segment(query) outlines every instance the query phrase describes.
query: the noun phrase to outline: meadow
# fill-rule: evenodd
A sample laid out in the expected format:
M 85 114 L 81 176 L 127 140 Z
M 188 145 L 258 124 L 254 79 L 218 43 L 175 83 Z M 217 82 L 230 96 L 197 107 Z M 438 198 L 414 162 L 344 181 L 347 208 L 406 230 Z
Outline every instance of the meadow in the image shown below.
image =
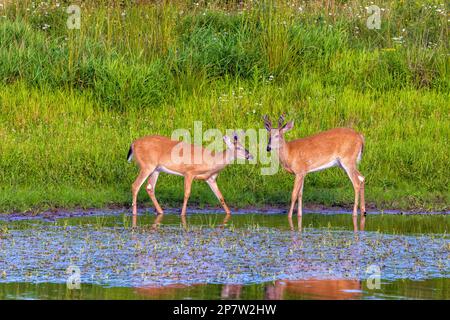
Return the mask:
M 287 140 L 339 126 L 350 126 L 364 134 L 366 145 L 360 169 L 366 178 L 366 201 L 380 209 L 450 210 L 449 177 L 450 98 L 448 12 L 442 0 L 376 1 L 381 10 L 381 29 L 370 29 L 365 25 L 369 15 L 366 1 L 224 1 L 8 1 L 0 5 L 0 212 L 29 211 L 79 207 L 130 206 L 132 184 L 139 169 L 126 162 L 126 155 L 131 142 L 141 136 L 151 134 L 169 135 L 177 128 L 192 129 L 194 121 L 202 121 L 204 129 L 263 128 L 262 115 L 269 114 L 274 120 L 283 112 L 296 123 Z M 273 176 L 260 176 L 260 165 L 231 165 L 218 177 L 218 183 L 230 207 L 277 205 L 287 206 L 294 178 L 281 170 Z M 336 168 L 308 175 L 305 182 L 304 203 L 347 207 L 353 202 L 353 189 L 344 172 Z M 156 192 L 161 206 L 180 206 L 183 192 L 182 177 L 161 175 Z M 195 182 L 189 202 L 191 206 L 220 205 L 205 183 Z M 80 29 L 68 29 L 66 7 L 77 3 L 81 10 Z M 150 200 L 143 189 L 139 195 L 140 205 L 150 206 Z

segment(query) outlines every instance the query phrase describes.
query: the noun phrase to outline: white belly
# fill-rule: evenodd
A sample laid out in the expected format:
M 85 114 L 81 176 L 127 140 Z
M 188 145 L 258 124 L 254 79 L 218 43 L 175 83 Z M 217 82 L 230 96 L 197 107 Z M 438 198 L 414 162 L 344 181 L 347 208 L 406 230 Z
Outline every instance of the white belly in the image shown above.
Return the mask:
M 338 160 L 336 159 L 328 163 L 323 165 L 316 168 L 314 168 L 308 171 L 308 173 L 311 172 L 315 172 L 327 169 L 328 168 L 333 167 L 339 164 Z
M 158 172 L 162 172 L 170 174 L 182 176 L 182 175 L 184 175 L 179 172 L 171 170 L 163 166 L 158 166 L 158 168 L 156 169 Z

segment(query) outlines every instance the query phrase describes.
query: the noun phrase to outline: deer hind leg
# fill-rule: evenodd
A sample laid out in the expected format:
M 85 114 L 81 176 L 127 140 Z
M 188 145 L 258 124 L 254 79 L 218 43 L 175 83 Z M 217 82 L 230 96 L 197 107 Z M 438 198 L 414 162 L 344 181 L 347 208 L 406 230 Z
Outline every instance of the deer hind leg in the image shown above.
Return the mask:
M 354 189 L 355 196 L 353 212 L 353 216 L 356 216 L 358 208 L 359 200 L 361 193 L 361 189 L 363 193 L 364 191 L 364 178 L 356 168 L 356 164 L 352 164 L 344 163 L 340 162 L 343 168 L 346 172 L 350 179 L 353 185 Z M 363 214 L 363 209 L 361 206 L 361 214 Z M 364 195 L 362 195 L 362 202 L 364 199 Z M 362 190 L 361 188 L 362 185 Z
M 154 171 L 150 176 L 148 180 L 148 183 L 146 188 L 147 192 L 155 207 L 157 214 L 163 214 L 163 211 L 158 202 L 155 196 L 155 194 L 156 184 L 158 179 L 159 173 L 158 171 Z
M 181 213 L 182 217 L 186 215 L 187 208 L 187 204 L 191 191 L 191 187 L 193 179 L 193 177 L 189 175 L 187 175 L 186 177 L 185 175 L 184 192 L 184 198 L 183 205 Z
M 302 197 L 303 191 L 304 179 L 304 175 L 301 175 L 300 178 L 298 196 L 298 206 L 297 215 L 298 217 L 302 217 Z
M 360 205 L 361 215 L 366 215 L 365 200 L 365 178 L 358 172 L 360 180 L 361 180 L 360 189 Z
M 132 185 L 132 211 L 134 216 L 137 215 L 137 197 L 139 190 L 144 182 L 154 169 L 151 169 L 147 168 L 145 169 L 141 169 L 141 170 L 138 176 Z

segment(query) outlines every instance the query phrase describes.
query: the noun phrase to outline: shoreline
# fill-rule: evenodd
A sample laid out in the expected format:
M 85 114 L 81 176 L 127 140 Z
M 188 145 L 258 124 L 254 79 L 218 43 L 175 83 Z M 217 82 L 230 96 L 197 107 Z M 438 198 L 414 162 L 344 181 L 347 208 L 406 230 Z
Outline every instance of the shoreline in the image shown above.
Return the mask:
M 67 218 L 99 216 L 107 216 L 123 214 L 131 216 L 131 208 L 127 207 L 111 206 L 110 207 L 85 209 L 81 208 L 65 209 L 56 209 L 39 212 L 17 212 L 0 214 L 0 221 L 8 221 L 31 220 L 35 219 L 52 220 Z M 450 211 L 428 211 L 417 209 L 418 210 L 381 209 L 371 208 L 367 210 L 367 215 L 439 215 L 450 215 Z M 266 206 L 262 207 L 254 206 L 231 210 L 232 215 L 256 214 L 269 215 L 287 215 L 287 208 L 284 206 Z M 322 205 L 312 205 L 303 207 L 303 214 L 316 214 L 329 215 L 346 214 L 351 215 L 353 210 L 343 207 L 334 206 L 329 207 Z M 202 214 L 225 214 L 221 207 L 206 206 L 204 207 L 192 207 L 188 208 L 187 215 Z M 138 215 L 155 215 L 156 213 L 153 207 L 138 208 Z M 180 208 L 170 207 L 164 209 L 164 214 L 179 215 L 181 210 Z

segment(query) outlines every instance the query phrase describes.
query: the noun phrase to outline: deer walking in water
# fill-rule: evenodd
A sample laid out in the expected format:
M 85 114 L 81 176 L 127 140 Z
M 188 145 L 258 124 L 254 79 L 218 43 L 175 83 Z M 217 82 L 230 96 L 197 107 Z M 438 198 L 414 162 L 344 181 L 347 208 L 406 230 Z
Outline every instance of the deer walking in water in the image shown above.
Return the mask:
M 242 146 L 238 140 L 238 136 L 235 132 L 232 138 L 225 136 L 223 138 L 227 147 L 225 151 L 216 153 L 202 147 L 170 139 L 163 136 L 148 136 L 137 139 L 131 144 L 127 158 L 130 163 L 133 157 L 140 168 L 140 173 L 132 185 L 132 199 L 133 215 L 137 215 L 137 195 L 143 183 L 148 177 L 148 182 L 146 188 L 147 192 L 153 203 L 158 214 L 163 214 L 163 211 L 158 202 L 155 196 L 155 190 L 158 177 L 160 172 L 184 176 L 184 200 L 181 214 L 183 217 L 186 213 L 188 200 L 190 195 L 192 182 L 194 179 L 205 180 L 220 202 L 227 215 L 231 214 L 229 209 L 217 185 L 216 179 L 221 170 L 237 158 L 244 159 L 253 159 L 252 155 Z
M 348 128 L 337 128 L 326 131 L 307 137 L 290 141 L 285 141 L 284 134 L 293 128 L 293 120 L 284 124 L 284 115 L 280 116 L 278 123 L 278 128 L 272 128 L 272 124 L 267 115 L 264 118 L 264 125 L 269 134 L 267 149 L 268 153 L 273 149 L 278 155 L 280 162 L 285 170 L 295 175 L 295 180 L 291 198 L 291 203 L 288 216 L 292 216 L 297 199 L 298 201 L 298 216 L 302 216 L 302 198 L 304 178 L 307 173 L 319 171 L 335 166 L 339 166 L 345 170 L 353 185 L 355 196 L 353 212 L 353 216 L 357 215 L 359 197 L 360 201 L 361 215 L 365 215 L 364 182 L 365 178 L 357 169 L 357 164 L 360 160 L 364 149 L 364 138 L 360 133 Z

